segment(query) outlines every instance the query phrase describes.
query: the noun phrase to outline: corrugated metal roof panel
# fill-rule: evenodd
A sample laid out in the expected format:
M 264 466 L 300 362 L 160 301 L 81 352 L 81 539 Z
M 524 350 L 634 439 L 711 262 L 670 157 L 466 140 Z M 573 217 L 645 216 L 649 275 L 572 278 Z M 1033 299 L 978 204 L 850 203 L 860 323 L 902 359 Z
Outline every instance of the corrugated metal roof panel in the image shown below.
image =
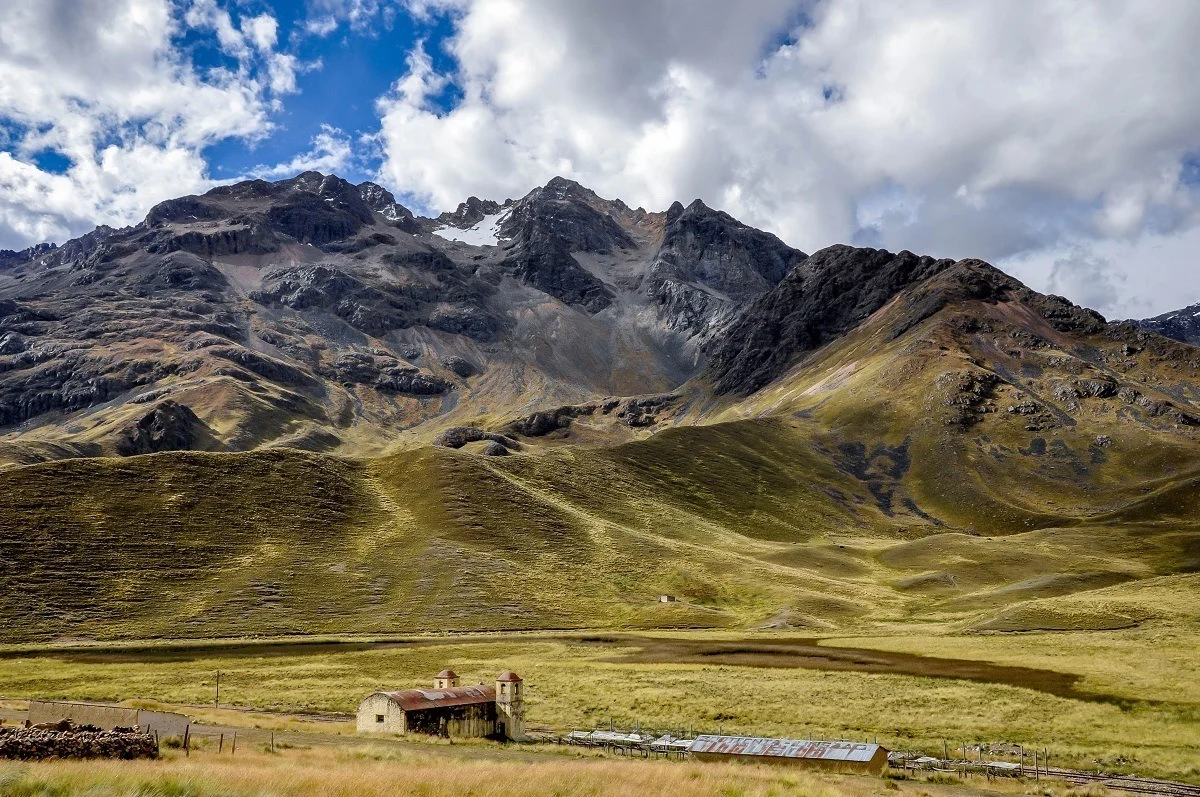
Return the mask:
M 386 696 L 406 711 L 494 702 L 496 694 L 494 686 L 475 686 L 457 687 L 446 689 L 414 689 L 378 693 Z
M 693 753 L 703 753 L 812 759 L 857 762 L 869 762 L 881 747 L 867 743 L 819 741 L 732 736 L 700 735 L 690 744 L 689 751 Z

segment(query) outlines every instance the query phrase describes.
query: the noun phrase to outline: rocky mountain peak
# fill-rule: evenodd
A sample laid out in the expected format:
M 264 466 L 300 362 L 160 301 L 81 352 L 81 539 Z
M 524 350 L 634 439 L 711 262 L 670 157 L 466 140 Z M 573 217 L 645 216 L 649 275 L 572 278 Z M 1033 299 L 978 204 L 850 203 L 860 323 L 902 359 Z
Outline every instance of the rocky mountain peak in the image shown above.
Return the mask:
M 459 204 L 458 208 L 453 212 L 444 212 L 438 217 L 438 221 L 447 225 L 464 229 L 469 228 L 477 224 L 487 216 L 498 214 L 504 206 L 494 200 L 483 200 L 471 195 L 465 202 Z
M 1141 328 L 1151 330 L 1174 340 L 1195 345 L 1200 345 L 1200 303 L 1192 305 L 1151 318 L 1133 322 Z
M 397 202 L 392 194 L 381 186 L 375 183 L 367 181 L 356 186 L 361 198 L 368 208 L 378 213 L 404 231 L 414 233 L 419 230 L 419 226 L 410 210 Z

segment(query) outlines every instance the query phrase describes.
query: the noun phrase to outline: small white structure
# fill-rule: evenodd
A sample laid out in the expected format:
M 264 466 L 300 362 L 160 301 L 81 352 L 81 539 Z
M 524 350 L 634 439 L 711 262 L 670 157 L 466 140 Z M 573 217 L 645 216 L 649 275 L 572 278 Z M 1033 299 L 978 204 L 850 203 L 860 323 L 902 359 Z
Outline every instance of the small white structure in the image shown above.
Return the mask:
M 677 602 L 678 600 L 674 595 L 666 594 L 661 594 L 659 597 L 659 603 L 666 603 Z

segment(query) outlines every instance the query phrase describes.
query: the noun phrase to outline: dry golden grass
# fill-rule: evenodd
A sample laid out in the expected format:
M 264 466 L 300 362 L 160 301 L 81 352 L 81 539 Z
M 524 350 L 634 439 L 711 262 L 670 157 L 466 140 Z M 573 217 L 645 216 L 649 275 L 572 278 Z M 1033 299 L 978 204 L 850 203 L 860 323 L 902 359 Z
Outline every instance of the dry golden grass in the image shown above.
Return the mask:
M 0 764 L 0 792 L 7 797 L 65 797 L 72 794 L 93 797 L 307 797 L 364 797 L 404 795 L 427 797 L 591 796 L 696 797 L 711 795 L 746 797 L 796 795 L 815 797 L 867 797 L 884 794 L 927 795 L 1016 793 L 1021 790 L 1017 782 L 993 786 L 980 781 L 895 781 L 865 776 L 838 776 L 778 767 L 687 762 L 620 760 L 606 757 L 512 752 L 480 757 L 470 750 L 456 753 L 399 751 L 380 747 L 351 750 L 322 748 L 271 753 L 260 750 L 239 750 L 236 757 L 194 752 L 189 759 L 173 752 L 161 761 L 106 761 Z M 1045 793 L 1068 793 L 1063 787 Z

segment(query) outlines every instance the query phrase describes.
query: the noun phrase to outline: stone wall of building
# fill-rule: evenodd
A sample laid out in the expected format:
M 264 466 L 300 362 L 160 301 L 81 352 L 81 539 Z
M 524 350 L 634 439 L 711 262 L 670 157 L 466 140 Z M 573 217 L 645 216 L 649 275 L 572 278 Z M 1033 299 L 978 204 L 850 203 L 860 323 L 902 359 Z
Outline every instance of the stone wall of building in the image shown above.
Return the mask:
M 357 731 L 402 734 L 407 732 L 405 715 L 402 709 L 394 702 L 383 694 L 373 694 L 360 704 L 357 715 Z

